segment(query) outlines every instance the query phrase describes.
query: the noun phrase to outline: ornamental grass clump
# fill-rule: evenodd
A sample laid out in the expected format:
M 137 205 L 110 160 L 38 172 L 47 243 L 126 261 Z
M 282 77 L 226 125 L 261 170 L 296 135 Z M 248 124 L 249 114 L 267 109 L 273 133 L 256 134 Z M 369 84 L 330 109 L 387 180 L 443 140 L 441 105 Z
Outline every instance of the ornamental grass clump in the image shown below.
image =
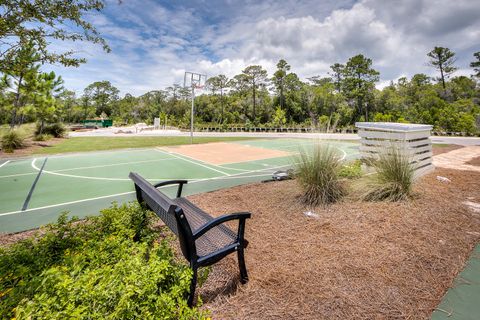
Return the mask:
M 5 133 L 1 139 L 1 147 L 4 152 L 11 153 L 15 150 L 24 147 L 24 138 L 23 134 L 22 134 L 16 130 L 13 130 L 13 129 Z
M 412 195 L 412 190 L 414 182 L 414 169 L 411 163 L 410 157 L 395 146 L 392 146 L 387 148 L 384 152 L 380 153 L 378 159 L 371 161 L 371 165 L 375 168 L 376 172 L 367 184 L 367 191 L 364 196 L 364 200 L 371 201 L 399 201 L 409 199 Z
M 294 158 L 295 176 L 303 192 L 302 198 L 305 203 L 313 206 L 320 205 L 325 205 L 337 202 L 340 199 L 346 194 L 346 188 L 340 176 L 340 171 L 342 166 L 342 162 L 341 158 L 336 150 L 328 145 L 316 144 L 311 153 L 301 149 L 298 155 Z

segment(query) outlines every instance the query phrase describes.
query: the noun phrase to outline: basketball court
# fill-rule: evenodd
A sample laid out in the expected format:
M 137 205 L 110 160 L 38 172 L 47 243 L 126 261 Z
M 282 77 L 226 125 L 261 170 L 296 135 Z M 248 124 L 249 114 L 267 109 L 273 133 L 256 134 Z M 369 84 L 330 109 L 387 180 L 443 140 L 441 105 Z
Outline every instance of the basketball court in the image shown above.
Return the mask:
M 292 156 L 301 149 L 310 150 L 318 141 L 310 139 L 258 139 L 227 143 L 222 142 L 205 144 L 164 147 L 70 154 L 14 160 L 0 160 L 0 232 L 16 232 L 30 229 L 55 221 L 61 212 L 67 211 L 78 217 L 95 214 L 115 201 L 121 203 L 135 200 L 133 183 L 127 176 L 131 171 L 139 173 L 152 183 L 174 179 L 185 179 L 189 181 L 184 190 L 184 195 L 189 195 L 269 179 L 274 171 L 289 168 L 293 162 Z M 358 156 L 358 144 L 350 142 L 330 142 L 344 159 L 352 159 Z M 175 187 L 165 187 L 164 191 L 173 196 Z

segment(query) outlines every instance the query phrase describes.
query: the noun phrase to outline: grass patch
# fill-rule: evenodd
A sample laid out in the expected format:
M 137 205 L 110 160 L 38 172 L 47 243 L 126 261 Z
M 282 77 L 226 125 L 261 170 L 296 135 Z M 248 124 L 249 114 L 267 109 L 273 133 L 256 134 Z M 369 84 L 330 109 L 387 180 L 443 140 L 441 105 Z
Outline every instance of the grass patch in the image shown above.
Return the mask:
M 385 200 L 390 201 L 399 201 L 407 199 L 411 197 L 414 180 L 414 169 L 410 162 L 410 158 L 393 145 L 384 152 L 379 154 L 379 158 L 371 162 L 371 165 L 375 168 L 376 172 L 370 179 L 366 186 L 367 191 L 364 196 L 364 199 L 368 201 L 381 201 Z
M 340 170 L 339 173 L 340 177 L 351 179 L 356 179 L 361 177 L 362 175 L 362 171 L 361 164 L 362 164 L 361 160 L 354 160 L 343 165 Z
M 34 142 L 35 141 L 47 141 L 53 138 L 50 134 L 38 134 L 33 137 Z
M 128 148 L 140 148 L 160 146 L 165 146 L 189 144 L 190 142 L 190 137 L 76 137 L 67 139 L 51 147 L 41 149 L 36 151 L 37 154 L 50 154 L 72 152 L 94 151 L 103 150 L 108 150 Z M 212 142 L 231 141 L 250 140 L 253 138 L 231 137 L 198 137 L 193 139 L 195 144 Z
M 298 155 L 294 157 L 295 176 L 299 184 L 303 191 L 303 200 L 306 204 L 315 206 L 320 204 L 325 205 L 336 202 L 346 194 L 346 190 L 343 181 L 341 181 L 340 172 L 342 165 L 341 158 L 336 149 L 330 146 L 331 145 L 315 144 L 312 153 L 301 150 Z

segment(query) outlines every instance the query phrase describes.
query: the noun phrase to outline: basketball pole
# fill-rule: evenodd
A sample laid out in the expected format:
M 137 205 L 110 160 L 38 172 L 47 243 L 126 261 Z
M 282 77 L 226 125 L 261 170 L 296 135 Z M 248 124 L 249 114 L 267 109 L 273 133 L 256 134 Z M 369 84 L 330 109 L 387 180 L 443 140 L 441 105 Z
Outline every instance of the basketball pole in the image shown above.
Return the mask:
M 194 86 L 192 83 L 191 90 L 191 100 L 192 98 L 191 105 L 191 115 L 190 132 L 191 144 L 193 144 L 193 138 L 194 114 L 194 101 L 195 95 L 194 90 Z
M 206 74 L 203 74 L 191 72 L 186 71 L 184 75 L 184 88 L 187 88 L 188 83 L 191 89 L 191 110 L 190 133 L 190 143 L 193 144 L 194 119 L 195 110 L 194 107 L 195 92 L 195 88 L 203 88 L 202 82 L 203 83 L 205 83 L 207 78 Z

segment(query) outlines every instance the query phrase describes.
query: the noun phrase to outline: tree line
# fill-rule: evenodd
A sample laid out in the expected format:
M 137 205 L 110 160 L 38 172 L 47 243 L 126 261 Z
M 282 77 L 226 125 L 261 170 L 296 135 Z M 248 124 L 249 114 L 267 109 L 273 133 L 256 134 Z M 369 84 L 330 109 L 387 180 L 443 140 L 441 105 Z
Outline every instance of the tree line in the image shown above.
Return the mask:
M 372 60 L 360 54 L 352 57 L 344 63 L 334 63 L 328 76 L 316 76 L 303 81 L 291 70 L 291 66 L 283 59 L 277 63 L 277 69 L 271 77 L 261 65 L 248 66 L 239 74 L 231 78 L 221 75 L 210 77 L 206 84 L 206 92 L 195 98 L 197 125 L 207 125 L 227 128 L 231 126 L 268 126 L 272 127 L 295 126 L 311 127 L 321 130 L 350 127 L 357 121 L 376 121 L 426 123 L 434 125 L 437 130 L 472 133 L 477 133 L 480 110 L 480 90 L 478 84 L 480 73 L 480 53 L 473 54 L 476 60 L 471 63 L 475 74 L 470 77 L 462 76 L 452 76 L 456 69 L 454 64 L 455 54 L 447 48 L 435 47 L 428 55 L 430 65 L 438 70 L 439 78 L 432 78 L 424 74 L 416 74 L 409 79 L 401 78 L 380 90 L 375 87 L 380 75 L 372 66 Z M 162 122 L 177 126 L 187 127 L 190 120 L 190 89 L 176 84 L 161 90 L 154 90 L 135 98 L 130 93 L 120 98 L 118 89 L 108 81 L 99 81 L 88 85 L 80 96 L 62 87 L 62 80 L 53 73 L 42 73 L 34 63 L 27 63 L 25 68 L 5 72 L 2 81 L 3 88 L 10 88 L 2 91 L 2 122 L 15 124 L 35 120 L 42 122 L 61 121 L 71 123 L 94 117 L 112 118 L 117 124 L 130 124 L 140 122 L 152 123 L 155 117 L 160 117 Z M 35 52 L 26 46 L 21 57 L 28 61 L 35 60 Z
M 409 79 L 404 77 L 392 82 L 382 89 L 375 88 L 381 74 L 373 68 L 373 61 L 361 54 L 355 55 L 346 61 L 334 63 L 327 74 L 301 80 L 285 59 L 278 61 L 275 72 L 271 75 L 260 65 L 247 66 L 241 73 L 230 78 L 224 75 L 216 75 L 208 78 L 205 92 L 195 98 L 196 113 L 195 124 L 226 128 L 234 126 L 266 126 L 270 127 L 301 126 L 324 130 L 350 127 L 357 121 L 381 121 L 425 123 L 434 125 L 436 130 L 462 132 L 473 134 L 479 132 L 480 96 L 480 52 L 474 53 L 471 65 L 474 73 L 469 77 L 455 75 L 455 53 L 447 47 L 436 47 L 426 54 L 426 62 L 438 72 L 438 77 L 430 77 L 424 74 L 416 74 Z M 25 122 L 38 121 L 42 129 L 44 123 L 57 122 L 75 123 L 93 117 L 112 118 L 116 124 L 128 124 L 140 122 L 152 123 L 155 117 L 160 117 L 162 122 L 186 128 L 190 121 L 190 89 L 176 84 L 166 88 L 151 91 L 137 97 L 130 94 L 120 97 L 118 89 L 108 81 L 97 81 L 87 86 L 80 95 L 65 88 L 62 78 L 51 72 L 44 72 L 43 67 L 48 63 L 56 63 L 66 66 L 77 66 L 86 61 L 77 57 L 73 51 L 59 53 L 50 51 L 48 39 L 83 41 L 88 41 L 101 44 L 106 52 L 110 50 L 95 28 L 83 19 L 85 12 L 102 10 L 104 2 L 90 0 L 67 2 L 64 7 L 58 5 L 59 1 L 51 0 L 43 2 L 20 0 L 15 4 L 2 4 L 4 24 L 0 26 L 0 74 L 0 123 L 9 123 L 11 127 Z M 65 20 L 85 32 L 79 33 L 66 27 Z

